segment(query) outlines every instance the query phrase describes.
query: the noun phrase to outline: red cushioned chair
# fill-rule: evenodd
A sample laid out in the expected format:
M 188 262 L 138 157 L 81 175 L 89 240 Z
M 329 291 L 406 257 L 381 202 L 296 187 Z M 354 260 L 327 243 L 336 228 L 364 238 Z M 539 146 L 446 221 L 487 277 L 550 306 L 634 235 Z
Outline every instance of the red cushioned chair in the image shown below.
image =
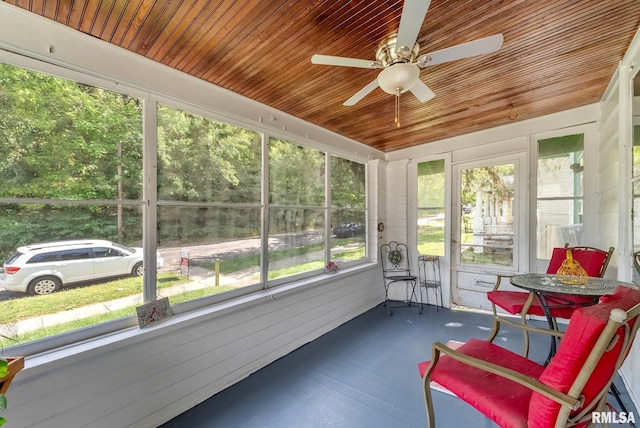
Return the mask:
M 455 351 L 440 343 L 434 343 L 432 360 L 418 364 L 420 374 L 423 378 L 425 402 L 429 428 L 435 428 L 435 421 L 430 382 L 435 381 L 478 410 L 504 428 L 584 427 L 590 423 L 592 412 L 600 412 L 605 410 L 608 391 L 617 372 L 627 355 L 640 323 L 636 320 L 640 314 L 640 290 L 619 285 L 612 295 L 603 296 L 598 304 L 575 310 L 556 355 L 546 367 L 487 341 L 472 339 Z
M 488 341 L 493 341 L 497 335 L 502 324 L 522 329 L 524 338 L 524 348 L 523 355 L 527 358 L 529 347 L 529 331 L 559 336 L 557 326 L 552 330 L 527 326 L 527 315 L 545 316 L 538 300 L 532 292 L 499 290 L 503 278 L 508 278 L 508 275 L 498 275 L 496 283 L 492 291 L 488 292 L 487 296 L 491 304 L 494 317 L 492 330 Z M 566 243 L 564 248 L 554 248 L 546 274 L 555 274 L 566 258 L 566 252 L 570 250 L 574 260 L 578 262 L 590 277 L 603 277 L 614 250 L 613 246 L 606 251 L 591 247 L 570 247 Z M 549 296 L 546 300 L 555 323 L 555 318 L 569 319 L 576 308 L 594 303 L 593 298 L 589 297 L 559 295 L 554 297 Z M 497 309 L 499 307 L 511 315 L 520 315 L 519 321 L 515 321 L 500 315 Z

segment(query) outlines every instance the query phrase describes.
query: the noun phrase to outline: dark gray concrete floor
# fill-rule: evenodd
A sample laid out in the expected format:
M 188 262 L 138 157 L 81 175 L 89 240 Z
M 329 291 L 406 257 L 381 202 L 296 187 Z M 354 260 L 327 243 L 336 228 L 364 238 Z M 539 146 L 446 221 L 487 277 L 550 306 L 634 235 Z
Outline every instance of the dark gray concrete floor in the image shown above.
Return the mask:
M 395 309 L 393 316 L 381 305 L 350 321 L 310 343 L 289 354 L 163 425 L 163 428 L 187 427 L 192 428 L 217 427 L 263 428 L 268 427 L 287 428 L 346 427 L 380 428 L 426 427 L 426 419 L 421 382 L 416 363 L 431 359 L 431 344 L 436 341 L 445 343 L 449 340 L 465 341 L 471 338 L 487 339 L 492 319 L 490 315 L 460 310 L 437 309 L 433 306 L 426 306 L 423 314 L 419 314 L 416 307 Z M 440 392 L 434 392 L 437 425 L 442 428 L 465 427 L 496 427 L 494 423 L 457 398 Z M 514 329 L 503 328 L 495 343 L 519 353 L 522 349 L 522 334 Z M 546 358 L 549 347 L 549 337 L 533 334 L 529 358 L 542 363 Z M 638 415 L 620 379 L 616 382 L 627 409 Z

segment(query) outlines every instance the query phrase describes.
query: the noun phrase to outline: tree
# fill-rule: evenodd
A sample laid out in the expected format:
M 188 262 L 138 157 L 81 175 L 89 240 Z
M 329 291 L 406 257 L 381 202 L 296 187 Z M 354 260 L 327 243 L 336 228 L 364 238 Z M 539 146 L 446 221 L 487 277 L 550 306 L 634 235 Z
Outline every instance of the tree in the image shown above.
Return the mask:
M 88 236 L 114 238 L 118 227 L 114 205 L 100 203 L 80 206 L 63 201 L 118 200 L 118 186 L 122 183 L 122 198 L 136 200 L 142 199 L 142 103 L 136 98 L 17 67 L 0 63 L 0 148 L 4 155 L 0 160 L 0 195 L 5 198 L 51 200 L 53 205 L 29 202 L 0 206 L 0 249 L 14 248 L 19 244 L 45 240 L 65 239 Z M 130 225 L 140 222 L 135 215 L 126 222 Z M 123 148 L 122 155 L 118 157 L 118 145 Z M 140 226 L 133 226 L 136 231 L 139 240 Z

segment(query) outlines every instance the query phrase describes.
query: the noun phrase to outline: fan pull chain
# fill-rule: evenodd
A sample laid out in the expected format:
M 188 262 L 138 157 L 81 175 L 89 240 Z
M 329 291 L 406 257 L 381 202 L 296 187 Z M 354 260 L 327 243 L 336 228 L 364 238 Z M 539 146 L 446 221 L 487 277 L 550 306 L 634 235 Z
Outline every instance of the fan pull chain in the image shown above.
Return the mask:
M 399 128 L 400 126 L 400 120 L 399 116 L 400 112 L 400 93 L 401 93 L 399 88 L 398 88 L 394 91 L 396 92 L 395 101 L 395 119 L 396 127 Z

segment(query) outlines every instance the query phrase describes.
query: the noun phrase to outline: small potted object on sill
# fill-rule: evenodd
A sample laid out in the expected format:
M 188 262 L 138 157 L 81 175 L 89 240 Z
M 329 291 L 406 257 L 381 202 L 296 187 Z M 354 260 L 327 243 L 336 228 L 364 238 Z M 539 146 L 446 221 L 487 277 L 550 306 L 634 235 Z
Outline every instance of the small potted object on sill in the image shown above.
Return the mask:
M 337 263 L 331 261 L 327 264 L 326 268 L 326 272 L 329 273 L 335 273 L 338 271 L 338 267 Z

